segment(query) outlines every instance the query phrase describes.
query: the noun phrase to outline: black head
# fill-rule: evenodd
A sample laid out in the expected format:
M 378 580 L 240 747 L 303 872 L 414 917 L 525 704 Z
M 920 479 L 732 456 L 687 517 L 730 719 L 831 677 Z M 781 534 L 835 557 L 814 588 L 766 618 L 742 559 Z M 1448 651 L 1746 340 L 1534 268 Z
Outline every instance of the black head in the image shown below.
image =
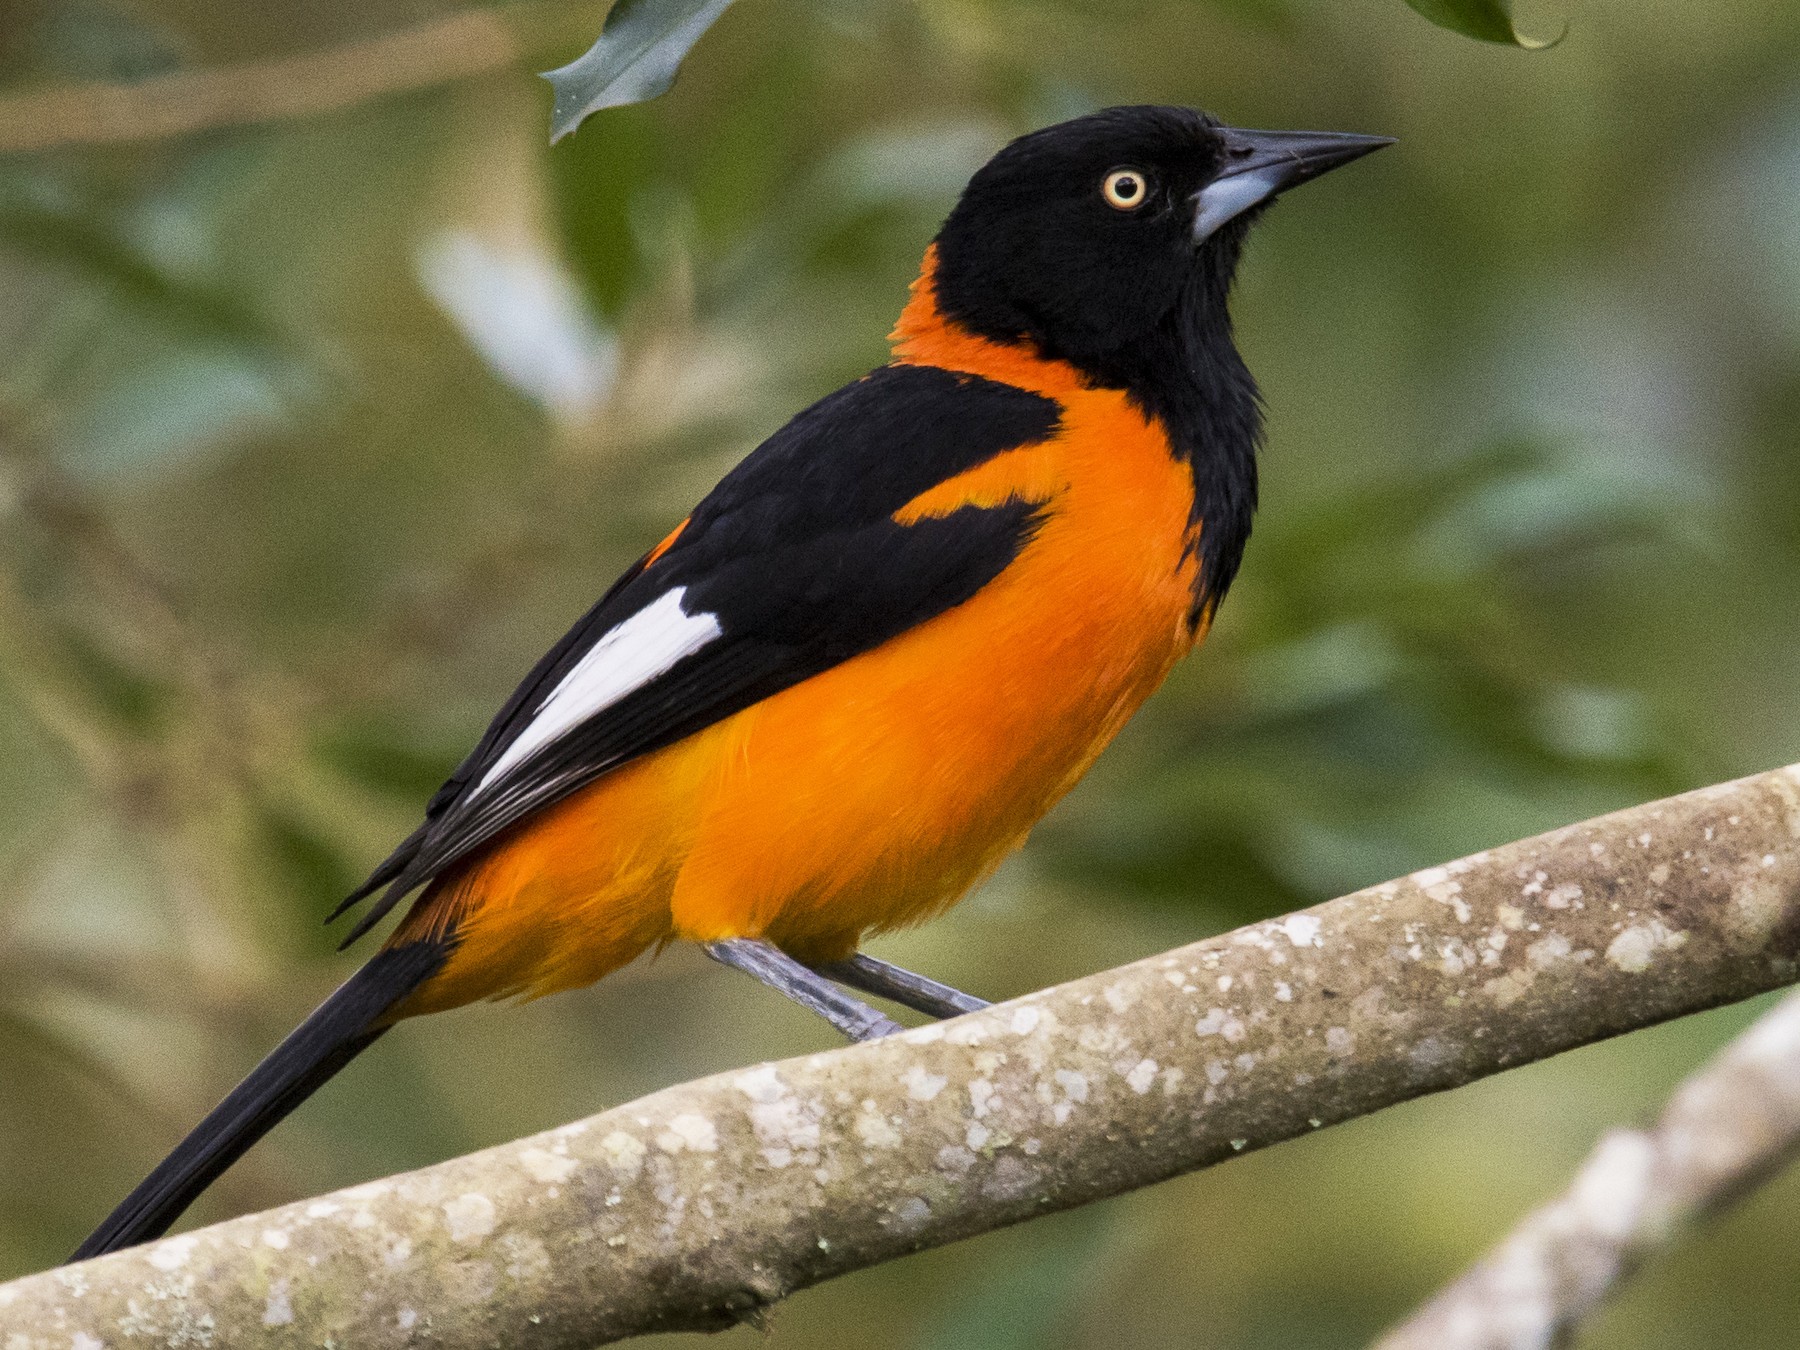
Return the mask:
M 1277 193 L 1388 143 L 1387 139 L 1337 134 L 1245 132 L 1225 127 L 1204 113 L 1176 107 L 1116 107 L 1028 134 L 1010 143 L 974 175 L 937 239 L 936 299 L 941 312 L 977 333 L 1001 341 L 1030 340 L 1046 353 L 1098 373 L 1157 328 L 1186 297 L 1218 296 L 1221 309 L 1249 219 Z
M 1385 138 L 1330 133 L 1241 131 L 1188 108 L 1117 107 L 1031 133 L 1007 145 L 973 177 L 937 238 L 932 298 L 943 317 L 991 341 L 1031 344 L 1044 355 L 1068 361 L 1096 385 L 1120 388 L 1165 427 L 1172 451 L 1191 465 L 1194 482 L 1193 518 L 1199 562 L 1193 618 L 1208 618 L 1235 576 L 1257 500 L 1255 452 L 1261 425 L 1257 388 L 1234 348 L 1226 301 L 1248 223 L 1279 193 L 1391 142 Z

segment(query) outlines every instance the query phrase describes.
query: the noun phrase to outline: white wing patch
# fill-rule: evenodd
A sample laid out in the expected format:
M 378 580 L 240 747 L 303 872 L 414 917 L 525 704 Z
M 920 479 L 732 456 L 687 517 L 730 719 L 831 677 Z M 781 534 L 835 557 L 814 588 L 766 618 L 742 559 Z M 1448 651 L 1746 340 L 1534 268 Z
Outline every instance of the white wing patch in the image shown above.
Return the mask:
M 532 718 L 483 777 L 471 796 L 481 793 L 525 759 L 594 714 L 614 704 L 721 636 L 723 630 L 715 613 L 688 614 L 681 604 L 687 588 L 678 586 L 603 634 L 537 707 Z

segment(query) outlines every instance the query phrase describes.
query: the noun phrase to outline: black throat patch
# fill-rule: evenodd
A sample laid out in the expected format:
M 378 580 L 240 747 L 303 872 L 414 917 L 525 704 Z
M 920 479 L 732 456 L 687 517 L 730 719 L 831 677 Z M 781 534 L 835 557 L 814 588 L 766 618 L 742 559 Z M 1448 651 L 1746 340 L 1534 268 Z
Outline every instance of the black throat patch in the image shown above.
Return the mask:
M 1199 567 L 1190 622 L 1209 621 L 1236 577 L 1250 534 L 1258 497 L 1257 455 L 1264 427 L 1258 386 L 1235 347 L 1228 309 L 1229 273 L 1198 269 L 1178 304 L 1151 334 L 1099 365 L 1077 366 L 1103 386 L 1124 388 L 1136 405 L 1162 425 L 1174 455 L 1188 464 L 1194 489 L 1189 521 L 1198 528 Z

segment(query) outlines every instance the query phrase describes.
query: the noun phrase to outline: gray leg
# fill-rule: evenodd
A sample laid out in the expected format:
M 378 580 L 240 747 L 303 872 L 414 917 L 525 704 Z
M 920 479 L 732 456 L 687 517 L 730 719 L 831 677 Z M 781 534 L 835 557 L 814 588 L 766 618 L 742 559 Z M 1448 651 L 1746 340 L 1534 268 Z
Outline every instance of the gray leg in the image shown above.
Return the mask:
M 841 992 L 829 982 L 764 939 L 732 938 L 702 944 L 702 948 L 709 957 L 747 974 L 821 1016 L 851 1040 L 860 1041 L 882 1037 L 905 1029 L 865 1004 Z
M 816 968 L 818 973 L 842 984 L 897 1003 L 936 1018 L 949 1018 L 991 1007 L 990 1003 L 892 964 L 859 952 L 842 961 L 825 964 Z

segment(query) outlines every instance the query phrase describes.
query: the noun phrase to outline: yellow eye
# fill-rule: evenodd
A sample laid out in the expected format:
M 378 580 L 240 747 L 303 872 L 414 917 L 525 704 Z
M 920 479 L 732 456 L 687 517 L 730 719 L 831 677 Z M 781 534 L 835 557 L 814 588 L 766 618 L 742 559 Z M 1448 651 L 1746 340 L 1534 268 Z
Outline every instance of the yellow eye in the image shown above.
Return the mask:
M 1119 210 L 1128 211 L 1138 209 L 1148 198 L 1148 183 L 1144 174 L 1136 169 L 1121 168 L 1110 171 L 1104 179 L 1102 191 L 1108 204 Z

